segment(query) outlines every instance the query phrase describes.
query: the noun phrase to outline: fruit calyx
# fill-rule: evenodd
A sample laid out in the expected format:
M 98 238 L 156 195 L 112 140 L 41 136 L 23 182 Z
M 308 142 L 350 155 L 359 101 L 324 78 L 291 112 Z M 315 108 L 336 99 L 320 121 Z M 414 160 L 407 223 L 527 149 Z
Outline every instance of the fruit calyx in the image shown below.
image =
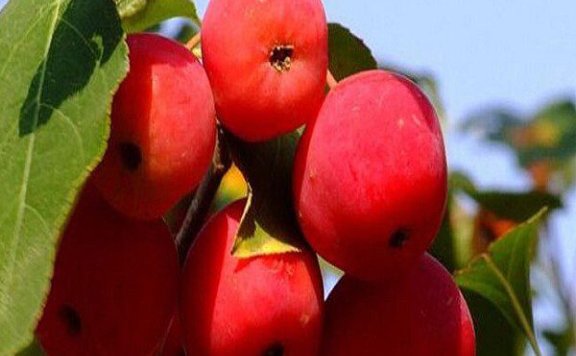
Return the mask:
M 269 59 L 271 66 L 279 72 L 288 72 L 290 69 L 292 64 L 292 60 L 294 53 L 294 45 L 282 44 L 284 45 L 275 45 L 270 52 Z

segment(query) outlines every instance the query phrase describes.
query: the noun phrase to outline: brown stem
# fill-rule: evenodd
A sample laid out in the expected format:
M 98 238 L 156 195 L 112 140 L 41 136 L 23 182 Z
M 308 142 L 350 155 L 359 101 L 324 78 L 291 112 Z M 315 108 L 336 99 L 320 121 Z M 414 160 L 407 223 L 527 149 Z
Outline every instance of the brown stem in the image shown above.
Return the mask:
M 231 165 L 231 159 L 225 141 L 222 129 L 219 126 L 217 145 L 210 168 L 202 180 L 192 200 L 180 229 L 175 239 L 179 255 L 180 261 L 183 265 L 189 250 L 193 244 L 209 212 L 213 200 L 223 177 Z
M 185 47 L 189 50 L 191 51 L 192 50 L 196 47 L 198 46 L 201 41 L 201 34 L 202 33 L 198 32 L 186 43 Z
M 330 70 L 327 71 L 326 82 L 330 89 L 334 89 L 337 86 L 338 82 L 333 75 Z

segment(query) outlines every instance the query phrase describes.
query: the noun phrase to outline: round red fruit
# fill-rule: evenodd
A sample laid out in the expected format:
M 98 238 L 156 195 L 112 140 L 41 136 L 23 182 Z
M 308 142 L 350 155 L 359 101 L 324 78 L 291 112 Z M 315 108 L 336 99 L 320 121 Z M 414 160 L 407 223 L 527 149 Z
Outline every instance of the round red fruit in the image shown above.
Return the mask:
M 331 356 L 350 355 L 364 356 L 379 355 L 400 356 L 404 355 L 419 356 L 475 356 L 475 339 L 473 323 L 465 300 L 449 274 L 438 261 L 426 254 L 418 262 L 417 267 L 409 272 L 403 279 L 391 284 L 373 284 L 355 279 L 349 276 L 344 276 L 331 293 L 326 303 L 326 318 L 321 355 Z
M 323 296 L 321 275 L 315 255 L 309 251 L 261 256 L 245 259 L 235 258 L 231 252 L 245 202 L 240 200 L 224 209 L 209 221 L 200 234 L 196 243 L 191 249 L 186 262 L 181 295 L 182 321 L 187 353 L 194 355 L 236 355 L 240 356 L 259 355 L 309 356 L 317 354 L 321 337 L 321 323 Z
M 178 273 L 178 262 L 175 245 L 163 221 L 136 221 L 128 220 L 109 207 L 92 188 L 88 187 L 84 192 L 63 235 L 57 255 L 52 285 L 45 309 L 36 331 L 37 337 L 48 355 L 149 355 L 160 346 L 166 334 L 177 303 Z
M 210 164 L 215 145 L 216 125 L 214 102 L 208 79 L 199 61 L 186 49 L 178 43 L 154 34 L 129 35 L 127 40 L 130 51 L 130 70 L 113 99 L 111 134 L 104 159 L 94 173 L 95 183 L 105 198 L 119 211 L 134 218 L 155 219 L 163 215 L 183 196 L 195 188 Z
M 446 202 L 447 186 L 446 160 L 440 125 L 433 106 L 417 86 L 405 77 L 388 72 L 374 70 L 355 75 L 339 83 L 328 95 L 316 120 L 307 127 L 297 150 L 294 177 L 294 195 L 299 222 L 308 241 L 321 256 L 346 272 L 363 279 L 378 280 L 396 278 L 413 265 L 428 247 L 438 231 Z
M 203 61 L 214 92 L 218 116 L 224 126 L 237 136 L 249 141 L 263 141 L 293 130 L 315 117 L 324 97 L 328 59 L 327 25 L 323 6 L 320 0 L 211 0 L 207 9 L 202 28 L 202 45 Z

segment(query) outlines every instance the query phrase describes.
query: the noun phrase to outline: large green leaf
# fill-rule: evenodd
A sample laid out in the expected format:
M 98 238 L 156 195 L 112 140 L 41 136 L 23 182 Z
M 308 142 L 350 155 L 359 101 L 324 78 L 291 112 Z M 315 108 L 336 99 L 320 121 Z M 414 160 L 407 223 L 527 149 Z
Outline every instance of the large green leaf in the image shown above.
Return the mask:
M 35 339 L 31 344 L 26 347 L 21 351 L 16 355 L 18 356 L 43 356 L 46 354 L 45 353 L 38 341 Z
M 471 312 L 473 319 L 476 338 L 476 356 L 517 356 L 524 355 L 525 347 L 525 339 L 519 331 L 509 323 L 498 309 L 488 301 L 477 294 L 464 292 L 464 295 L 468 306 Z
M 477 294 L 494 305 L 510 323 L 525 335 L 537 354 L 541 355 L 535 336 L 533 325 L 529 276 L 530 263 L 538 234 L 539 224 L 545 211 L 541 211 L 530 220 L 522 224 L 491 245 L 488 252 L 480 255 L 472 261 L 468 267 L 457 272 L 455 277 L 459 286 L 468 292 Z
M 228 134 L 227 139 L 231 149 L 233 160 L 243 174 L 249 186 L 248 200 L 237 235 L 233 251 L 236 256 L 246 258 L 262 255 L 299 251 L 306 246 L 298 226 L 293 206 L 292 191 L 292 176 L 294 156 L 299 136 L 296 132 L 262 143 L 246 143 Z
M 329 68 L 335 79 L 339 81 L 353 74 L 358 72 L 377 68 L 377 63 L 370 50 L 361 39 L 350 32 L 350 30 L 337 23 L 331 23 L 328 25 L 329 35 Z
M 198 26 L 200 22 L 194 2 L 190 0 L 116 0 L 120 11 L 122 15 L 122 25 L 125 31 L 130 33 L 143 31 L 152 26 L 156 25 L 165 20 L 175 17 L 186 17 L 193 21 Z
M 0 14 L 0 147 L 0 250 L 0 355 L 15 353 L 30 342 L 49 286 L 57 241 L 78 190 L 104 153 L 109 129 L 108 118 L 112 95 L 127 70 L 127 50 L 122 40 L 123 34 L 114 3 L 109 0 L 12 0 Z

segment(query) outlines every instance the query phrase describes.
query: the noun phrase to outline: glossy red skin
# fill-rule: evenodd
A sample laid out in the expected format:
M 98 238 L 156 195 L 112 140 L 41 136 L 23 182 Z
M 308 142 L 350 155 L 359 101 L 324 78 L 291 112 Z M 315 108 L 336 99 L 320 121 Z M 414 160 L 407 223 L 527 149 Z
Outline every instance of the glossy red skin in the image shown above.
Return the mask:
M 223 125 L 236 135 L 247 141 L 263 141 L 293 130 L 315 117 L 323 101 L 328 63 L 327 23 L 321 0 L 267 0 L 211 0 L 206 11 L 202 28 L 202 44 L 203 62 L 214 92 L 218 116 Z M 294 45 L 291 69 L 280 73 L 270 63 L 270 53 L 276 45 Z
M 322 281 L 317 260 L 314 254 L 310 252 L 279 254 L 240 260 L 230 254 L 245 202 L 239 201 L 229 206 L 212 218 L 203 229 L 188 256 L 183 277 L 181 300 L 183 330 L 188 354 L 217 356 L 224 355 L 246 356 L 257 355 L 269 355 L 298 356 L 317 355 L 321 336 L 323 297 Z M 283 353 L 271 353 L 273 346 L 283 349 Z
M 332 356 L 365 356 L 379 355 L 396 356 L 475 356 L 475 339 L 473 323 L 465 300 L 449 274 L 438 261 L 426 253 L 419 261 L 417 267 L 396 283 L 373 284 L 355 279 L 349 276 L 344 276 L 331 293 L 326 303 L 326 316 L 321 355 Z
M 88 188 L 84 193 L 63 235 L 56 259 L 52 285 L 43 314 L 36 331 L 36 335 L 48 355 L 150 355 L 164 339 L 177 304 L 178 282 L 178 261 L 174 243 L 164 223 L 160 220 L 148 222 L 128 220 L 108 206 L 98 195 L 95 189 Z M 75 326 L 70 317 L 63 316 L 66 308 L 72 308 L 79 319 L 79 325 Z
M 130 70 L 115 96 L 113 101 L 111 134 L 107 151 L 102 162 L 94 173 L 95 182 L 103 195 L 119 211 L 131 217 L 145 219 L 155 219 L 161 217 L 181 198 L 196 187 L 209 166 L 215 146 L 216 128 L 215 111 L 212 93 L 204 69 L 195 57 L 180 44 L 155 34 L 137 34 L 128 36 L 127 42 L 130 50 Z M 130 170 L 123 163 L 119 147 L 122 142 L 130 142 L 139 146 L 142 153 L 142 162 L 136 170 Z
M 338 84 L 328 95 L 316 121 L 307 127 L 297 150 L 294 173 L 294 199 L 300 224 L 307 239 L 317 253 L 339 268 L 362 279 L 377 280 L 397 278 L 415 263 L 430 244 L 438 231 L 445 206 L 447 190 L 446 159 L 440 126 L 432 105 L 416 85 L 404 77 L 383 71 L 368 71 L 348 78 Z M 404 231 L 408 239 L 400 246 L 394 246 L 392 235 L 398 231 Z
M 174 316 L 167 337 L 161 350 L 163 350 L 157 354 L 159 355 L 164 356 L 186 356 L 185 350 L 179 313 Z

